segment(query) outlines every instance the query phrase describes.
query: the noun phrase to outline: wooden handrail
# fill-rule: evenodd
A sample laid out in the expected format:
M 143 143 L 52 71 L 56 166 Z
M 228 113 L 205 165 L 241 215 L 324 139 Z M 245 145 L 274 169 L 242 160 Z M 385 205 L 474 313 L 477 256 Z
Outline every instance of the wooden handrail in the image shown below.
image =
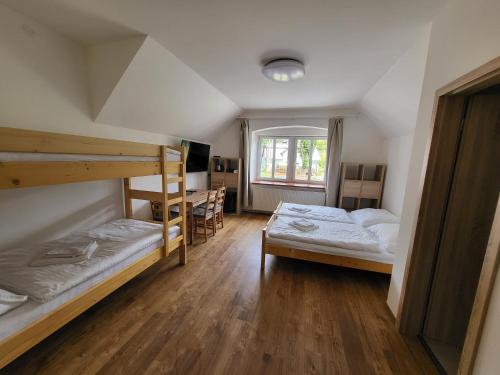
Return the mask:
M 172 183 L 176 183 L 183 182 L 183 178 L 181 177 L 171 177 L 173 178 L 168 178 L 167 181 L 168 184 Z
M 183 221 L 183 216 L 179 216 L 169 221 L 168 222 L 168 227 L 171 227 Z
M 184 238 L 184 236 L 182 234 L 171 240 L 169 240 L 168 247 L 168 254 L 177 249 L 183 240 Z
M 140 190 L 135 190 L 131 189 L 129 192 L 130 196 L 130 198 L 135 199 L 143 200 L 156 201 L 162 201 L 163 197 L 163 193 L 159 192 Z
M 159 145 L 109 139 L 47 132 L 36 131 L 14 128 L 0 127 L 0 151 L 6 152 L 47 153 L 70 154 L 105 155 L 145 156 L 158 157 L 161 155 Z
M 40 186 L 52 185 L 109 179 L 145 176 L 161 174 L 160 162 L 140 162 L 118 161 L 96 161 L 82 162 L 73 161 L 69 162 L 0 162 L 0 189 L 5 189 Z

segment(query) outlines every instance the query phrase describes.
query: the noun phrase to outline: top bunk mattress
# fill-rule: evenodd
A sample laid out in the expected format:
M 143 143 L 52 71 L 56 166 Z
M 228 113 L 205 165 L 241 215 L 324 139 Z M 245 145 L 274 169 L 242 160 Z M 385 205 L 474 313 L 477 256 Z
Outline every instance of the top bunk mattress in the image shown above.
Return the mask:
M 314 230 L 306 232 L 300 230 L 290 225 L 297 218 L 290 216 L 277 216 L 276 220 L 271 224 L 267 231 L 267 236 L 271 239 L 295 241 L 311 245 L 316 245 L 341 248 L 355 251 L 359 251 L 375 253 L 380 253 L 381 249 L 377 237 L 371 232 L 359 225 L 355 224 L 308 219 L 308 221 L 315 224 L 317 228 Z
M 160 161 L 160 157 L 150 156 L 131 156 L 109 155 L 69 154 L 45 153 L 9 152 L 0 152 L 0 162 L 32 162 L 43 161 L 48 162 L 65 161 L 69 162 L 74 161 L 78 162 L 107 161 L 153 162 Z M 180 152 L 168 148 L 167 153 L 167 161 L 180 161 Z
M 284 202 L 275 213 L 285 216 L 290 216 L 308 219 L 330 221 L 336 222 L 353 223 L 354 222 L 347 211 L 343 209 L 333 207 L 312 205 L 304 205 Z
M 61 239 L 40 244 L 5 250 L 0 252 L 0 286 L 15 293 L 25 295 L 36 302 L 43 303 L 103 272 L 145 248 L 155 243 L 162 243 L 162 225 L 131 219 L 118 219 L 100 226 L 91 230 L 77 232 Z M 87 243 L 95 240 L 98 245 L 93 255 L 84 263 L 50 265 L 39 267 L 29 266 L 32 262 L 48 250 L 80 243 Z M 169 228 L 169 238 L 173 239 L 180 234 L 180 229 L 177 225 Z

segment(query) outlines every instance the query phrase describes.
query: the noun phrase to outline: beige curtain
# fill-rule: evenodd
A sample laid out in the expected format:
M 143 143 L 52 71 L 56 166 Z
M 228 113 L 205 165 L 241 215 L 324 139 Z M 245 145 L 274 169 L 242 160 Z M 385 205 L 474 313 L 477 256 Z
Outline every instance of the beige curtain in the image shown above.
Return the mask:
M 326 197 L 325 202 L 326 206 L 336 207 L 337 203 L 340 181 L 341 158 L 343 135 L 343 118 L 331 118 L 329 122 L 327 140 L 327 152 L 326 175 Z
M 242 160 L 243 167 L 242 176 L 242 201 L 243 207 L 249 207 L 251 204 L 250 176 L 250 140 L 249 119 L 241 119 L 240 126 L 240 135 L 239 156 Z

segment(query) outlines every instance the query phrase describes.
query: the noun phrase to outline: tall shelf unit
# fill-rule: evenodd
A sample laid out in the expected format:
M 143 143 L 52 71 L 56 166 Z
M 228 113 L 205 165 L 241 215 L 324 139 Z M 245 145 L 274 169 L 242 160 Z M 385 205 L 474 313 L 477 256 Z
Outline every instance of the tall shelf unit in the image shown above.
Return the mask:
M 213 157 L 211 162 L 210 175 L 210 184 L 212 188 L 223 185 L 227 188 L 228 194 L 232 193 L 236 194 L 236 204 L 235 211 L 238 216 L 241 212 L 241 199 L 242 183 L 241 179 L 242 165 L 242 158 Z
M 382 199 L 386 168 L 386 164 L 341 163 L 341 179 L 339 196 L 338 207 L 350 210 L 362 208 L 380 208 Z

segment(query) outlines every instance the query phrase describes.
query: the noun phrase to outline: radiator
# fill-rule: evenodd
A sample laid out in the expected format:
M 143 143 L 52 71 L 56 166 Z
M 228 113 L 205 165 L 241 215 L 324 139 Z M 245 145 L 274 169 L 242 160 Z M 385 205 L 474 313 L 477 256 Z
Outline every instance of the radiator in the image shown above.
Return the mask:
M 324 205 L 325 201 L 325 193 L 321 191 L 301 190 L 262 186 L 252 185 L 252 209 L 258 211 L 264 211 L 271 212 L 275 210 L 280 201 L 284 201 L 293 203 L 304 204 Z

